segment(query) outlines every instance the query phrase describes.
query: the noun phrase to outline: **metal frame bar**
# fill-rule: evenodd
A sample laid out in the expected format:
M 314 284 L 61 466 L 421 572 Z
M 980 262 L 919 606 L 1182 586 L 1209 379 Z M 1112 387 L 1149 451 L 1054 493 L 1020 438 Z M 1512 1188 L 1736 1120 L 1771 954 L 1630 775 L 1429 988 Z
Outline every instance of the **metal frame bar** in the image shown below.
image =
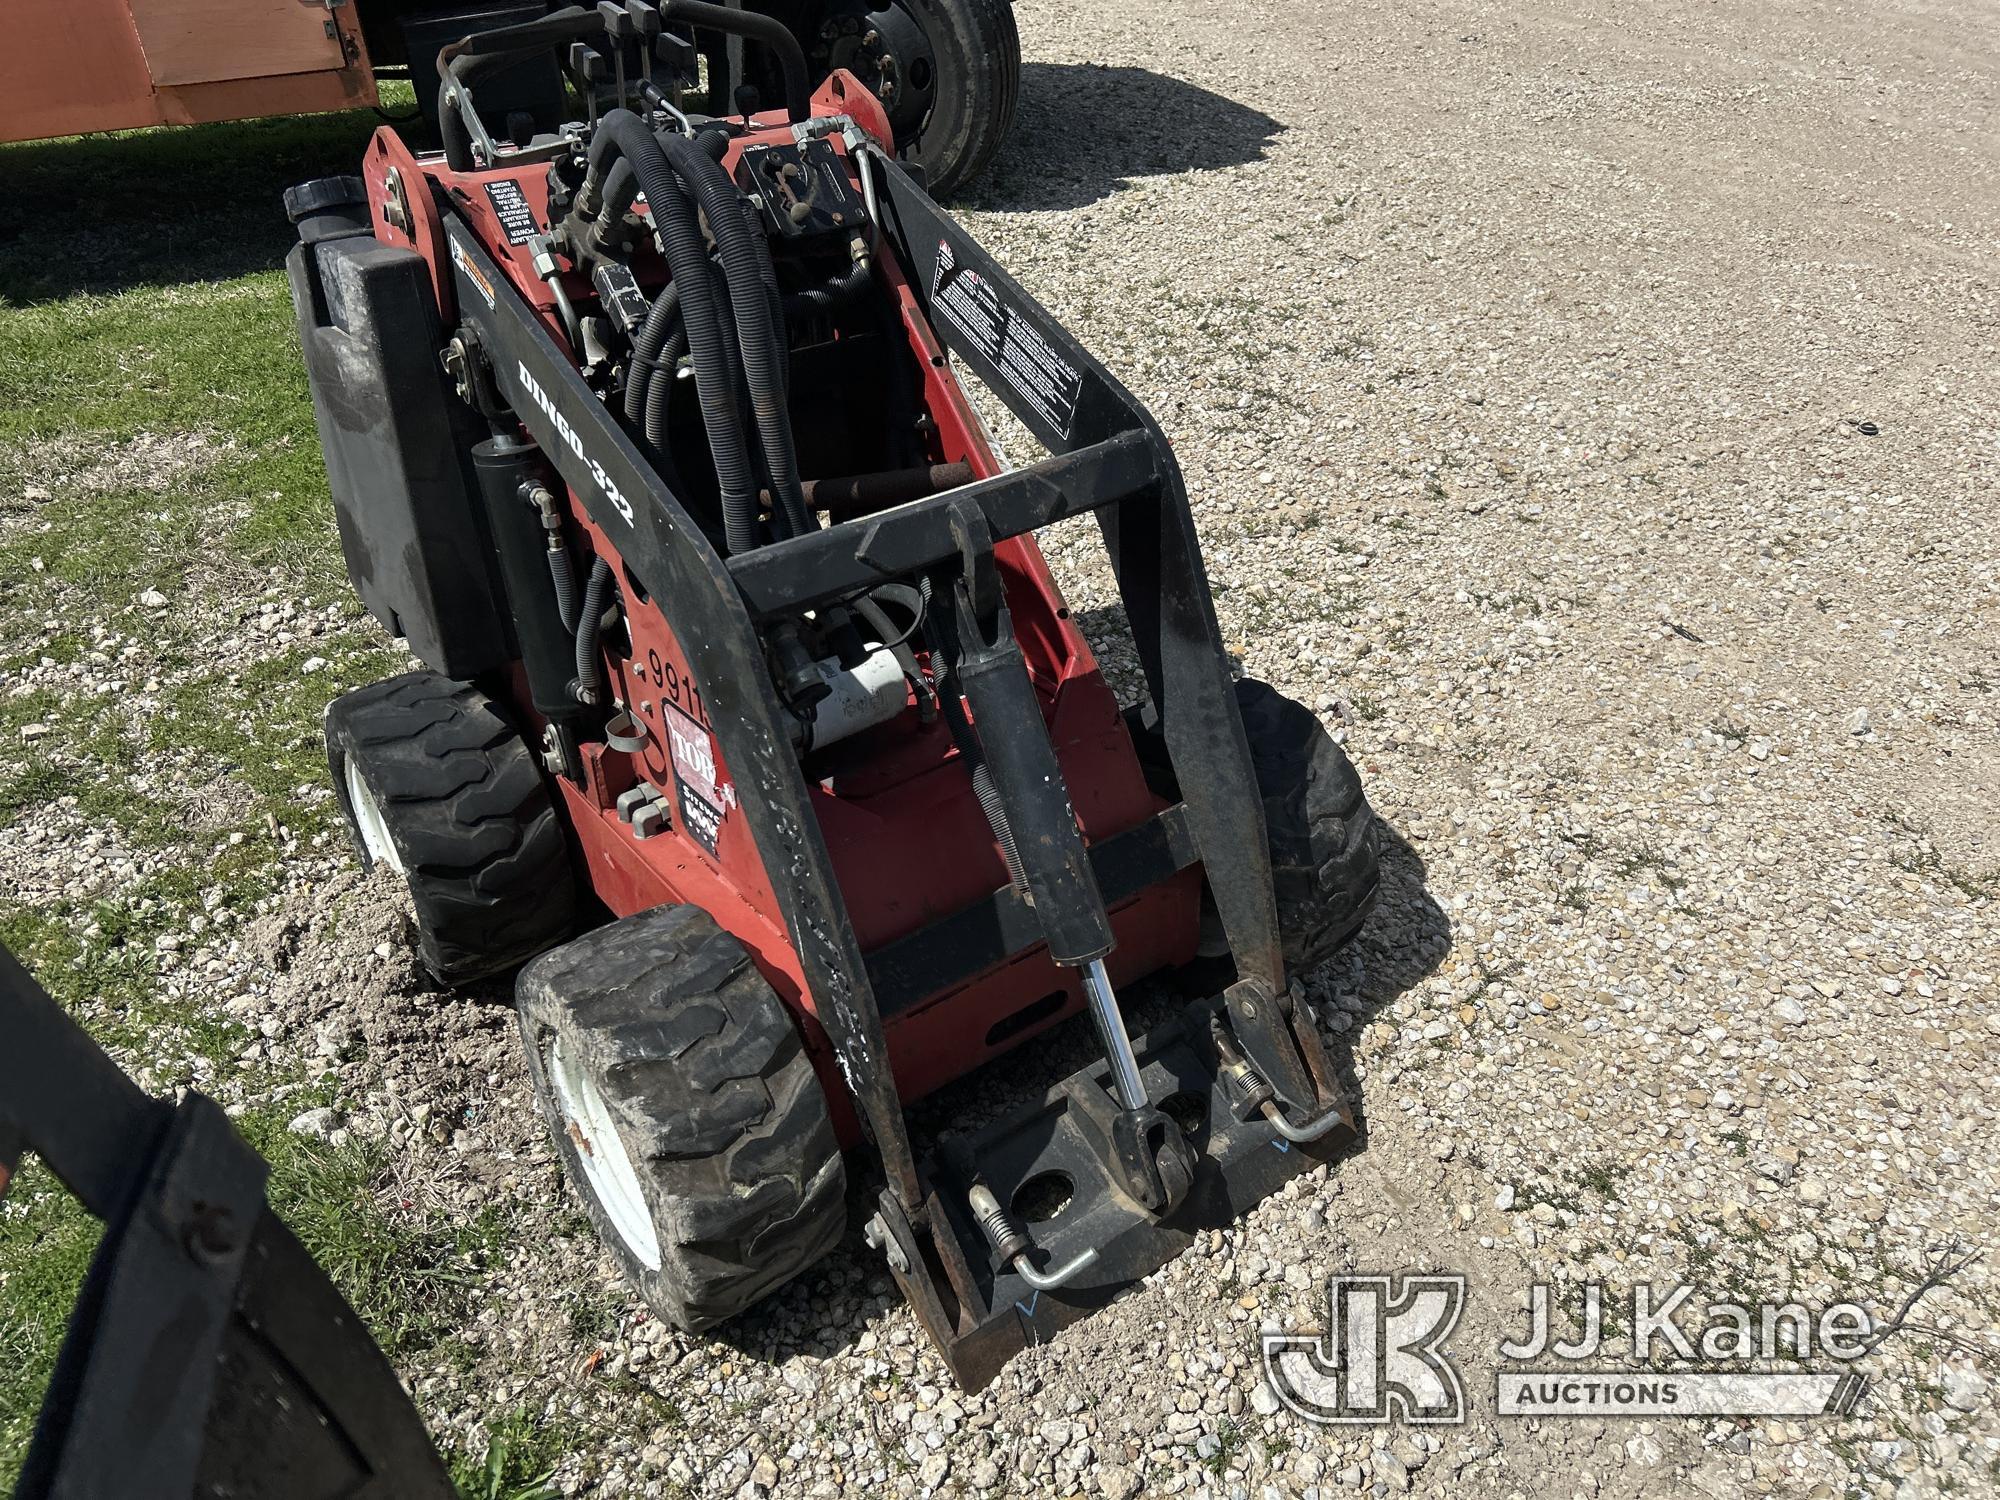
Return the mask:
M 968 503 L 980 509 L 993 542 L 1021 535 L 1064 518 L 1127 500 L 1158 483 L 1161 477 L 1151 448 L 1140 433 L 1122 433 L 1078 451 L 735 556 L 726 563 L 753 613 L 766 616 L 808 608 L 955 558 L 960 550 L 951 528 L 953 510 Z
M 745 597 L 714 547 L 484 250 L 447 198 L 438 202 L 454 271 L 459 312 L 484 344 L 499 392 L 663 613 L 711 706 L 712 723 L 809 988 L 863 1122 L 883 1159 L 884 1171 L 903 1202 L 914 1205 L 921 1197 L 914 1155 L 890 1067 L 884 1026 L 792 745 L 791 734 Z
M 882 174 L 885 237 L 901 254 L 913 292 L 939 340 L 1055 455 L 1079 454 L 1116 437 L 1137 437 L 1151 453 L 1159 481 L 1098 507 L 1096 513 L 1201 857 L 1239 973 L 1282 992 L 1284 976 L 1262 807 L 1185 487 L 1167 439 L 1146 409 L 891 159 L 872 152 L 869 166 Z M 990 286 L 1009 313 L 1074 370 L 1077 390 L 1067 423 L 1060 426 L 1016 388 L 1014 374 L 977 345 L 952 319 L 931 313 L 944 274 L 964 275 L 970 270 Z

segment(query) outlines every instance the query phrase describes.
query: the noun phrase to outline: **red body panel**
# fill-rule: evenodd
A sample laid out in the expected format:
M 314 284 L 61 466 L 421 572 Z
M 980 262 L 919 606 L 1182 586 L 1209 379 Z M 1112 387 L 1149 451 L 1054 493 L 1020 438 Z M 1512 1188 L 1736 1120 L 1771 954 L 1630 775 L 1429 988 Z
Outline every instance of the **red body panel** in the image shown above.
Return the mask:
M 645 749 L 631 754 L 593 745 L 586 753 L 586 785 L 557 781 L 593 892 L 618 916 L 672 901 L 698 904 L 744 944 L 775 988 L 800 1015 L 846 1141 L 856 1126 L 745 816 L 732 802 L 729 771 L 709 730 L 706 701 L 662 612 L 627 579 L 624 596 L 632 655 L 607 659 L 612 690 L 647 730 Z M 821 781 L 810 789 L 858 943 L 868 952 L 987 897 L 1008 883 L 1004 862 L 942 723 L 921 728 L 913 700 L 898 719 L 821 752 L 811 762 Z M 1086 842 L 1097 842 L 1142 823 L 1164 805 L 1145 783 L 1117 704 L 1031 537 L 1000 543 L 995 552 L 1012 618 Z M 897 1090 L 906 1101 L 923 1095 L 1076 1012 L 1083 1000 L 1075 971 L 1058 969 L 1039 946 L 885 1019 Z M 364 168 L 379 238 L 416 247 L 429 260 L 446 326 L 454 322 L 451 275 L 435 208 L 421 188 L 427 176 L 438 183 L 551 331 L 560 334 L 553 295 L 534 273 L 528 249 L 509 245 L 483 185 L 501 176 L 514 177 L 541 222 L 547 220 L 546 166 L 454 175 L 439 158 L 418 159 L 386 128 L 374 139 Z M 1199 870 L 1192 869 L 1141 893 L 1111 912 L 1117 946 L 1106 961 L 1115 982 L 1124 983 L 1193 958 L 1200 895 Z M 967 462 L 980 478 L 1001 470 L 963 393 L 890 256 L 878 261 L 878 291 L 895 297 L 925 376 L 924 400 L 936 425 L 934 462 Z M 640 841 L 615 811 L 616 797 L 641 779 L 672 789 L 677 775 L 707 782 L 723 812 L 713 855 L 675 816 L 668 831 Z M 835 73 L 814 98 L 816 113 L 846 113 L 886 141 L 888 129 L 872 93 Z M 756 117 L 760 130 L 733 143 L 726 169 L 744 145 L 790 140 L 790 125 L 774 114 Z M 573 538 L 599 556 L 617 553 L 572 497 Z M 384 214 L 391 168 L 400 175 L 408 205 L 409 233 L 391 227 Z M 642 282 L 664 279 L 664 268 L 641 257 L 633 265 Z M 1032 1007 L 1033 1020 L 994 1039 L 993 1029 Z M 513 704 L 522 722 L 540 727 L 523 690 Z M 566 289 L 579 301 L 590 296 L 588 284 L 573 276 Z

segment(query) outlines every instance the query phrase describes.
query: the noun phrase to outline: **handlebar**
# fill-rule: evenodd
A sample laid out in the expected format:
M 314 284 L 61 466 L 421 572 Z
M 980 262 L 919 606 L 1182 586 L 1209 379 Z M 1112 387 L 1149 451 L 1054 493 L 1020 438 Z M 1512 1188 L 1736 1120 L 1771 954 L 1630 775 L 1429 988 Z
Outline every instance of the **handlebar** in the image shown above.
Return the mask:
M 572 5 L 531 20 L 467 35 L 441 49 L 436 60 L 441 85 L 439 115 L 448 163 L 458 172 L 494 163 L 499 152 L 474 104 L 470 84 L 476 76 L 588 36 L 601 35 L 616 49 L 635 35 L 644 47 L 666 21 L 736 35 L 768 47 L 775 55 L 782 75 L 787 113 L 794 124 L 810 118 L 810 77 L 803 48 L 789 29 L 773 17 L 695 0 L 663 0 L 656 6 L 645 0 L 625 0 L 622 11 L 613 3 L 590 10 Z

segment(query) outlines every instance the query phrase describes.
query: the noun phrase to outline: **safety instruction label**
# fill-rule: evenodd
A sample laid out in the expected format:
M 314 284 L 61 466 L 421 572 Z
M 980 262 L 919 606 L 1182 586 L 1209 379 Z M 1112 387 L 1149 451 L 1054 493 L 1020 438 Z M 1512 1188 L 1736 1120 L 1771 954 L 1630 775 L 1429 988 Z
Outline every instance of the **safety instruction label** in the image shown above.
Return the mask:
M 486 193 L 510 245 L 522 245 L 539 232 L 540 227 L 517 182 L 509 179 L 485 183 Z
M 1067 440 L 1070 434 L 1081 385 L 1081 373 L 1051 348 L 1039 331 L 1005 302 L 1000 288 L 973 268 L 959 266 L 949 241 L 940 239 L 930 305 L 986 359 L 1029 409 Z
M 715 856 L 729 790 L 721 782 L 711 736 L 700 722 L 670 701 L 666 701 L 664 716 L 673 762 L 677 796 L 682 826 L 710 854 Z

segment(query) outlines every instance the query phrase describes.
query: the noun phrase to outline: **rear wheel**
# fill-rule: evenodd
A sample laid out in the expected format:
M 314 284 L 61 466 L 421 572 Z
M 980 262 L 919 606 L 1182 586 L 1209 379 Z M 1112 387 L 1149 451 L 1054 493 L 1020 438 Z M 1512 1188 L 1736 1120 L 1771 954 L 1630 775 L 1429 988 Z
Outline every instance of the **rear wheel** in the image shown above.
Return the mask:
M 1266 824 L 1283 957 L 1289 974 L 1302 975 L 1327 959 L 1355 935 L 1375 902 L 1379 877 L 1379 830 L 1354 767 L 1311 710 L 1261 681 L 1245 678 L 1234 684 Z M 1127 722 L 1148 781 L 1163 795 L 1179 797 L 1164 741 L 1149 702 L 1128 711 Z M 1204 898 L 1203 955 L 1226 952 L 1213 902 Z
M 324 719 L 328 758 L 337 796 L 365 865 L 384 864 L 403 878 L 411 892 L 422 960 L 440 982 L 459 985 L 512 968 L 567 937 L 575 921 L 574 885 L 562 832 L 533 753 L 485 695 L 468 685 L 419 671 L 350 692 L 329 705 Z
M 598 929 L 539 958 L 519 976 L 517 1001 L 531 1078 L 568 1175 L 602 1238 L 655 1313 L 685 1331 L 705 1329 L 748 1307 L 832 1249 L 845 1229 L 845 1170 L 819 1080 L 786 1008 L 738 943 L 697 907 L 664 906 Z

